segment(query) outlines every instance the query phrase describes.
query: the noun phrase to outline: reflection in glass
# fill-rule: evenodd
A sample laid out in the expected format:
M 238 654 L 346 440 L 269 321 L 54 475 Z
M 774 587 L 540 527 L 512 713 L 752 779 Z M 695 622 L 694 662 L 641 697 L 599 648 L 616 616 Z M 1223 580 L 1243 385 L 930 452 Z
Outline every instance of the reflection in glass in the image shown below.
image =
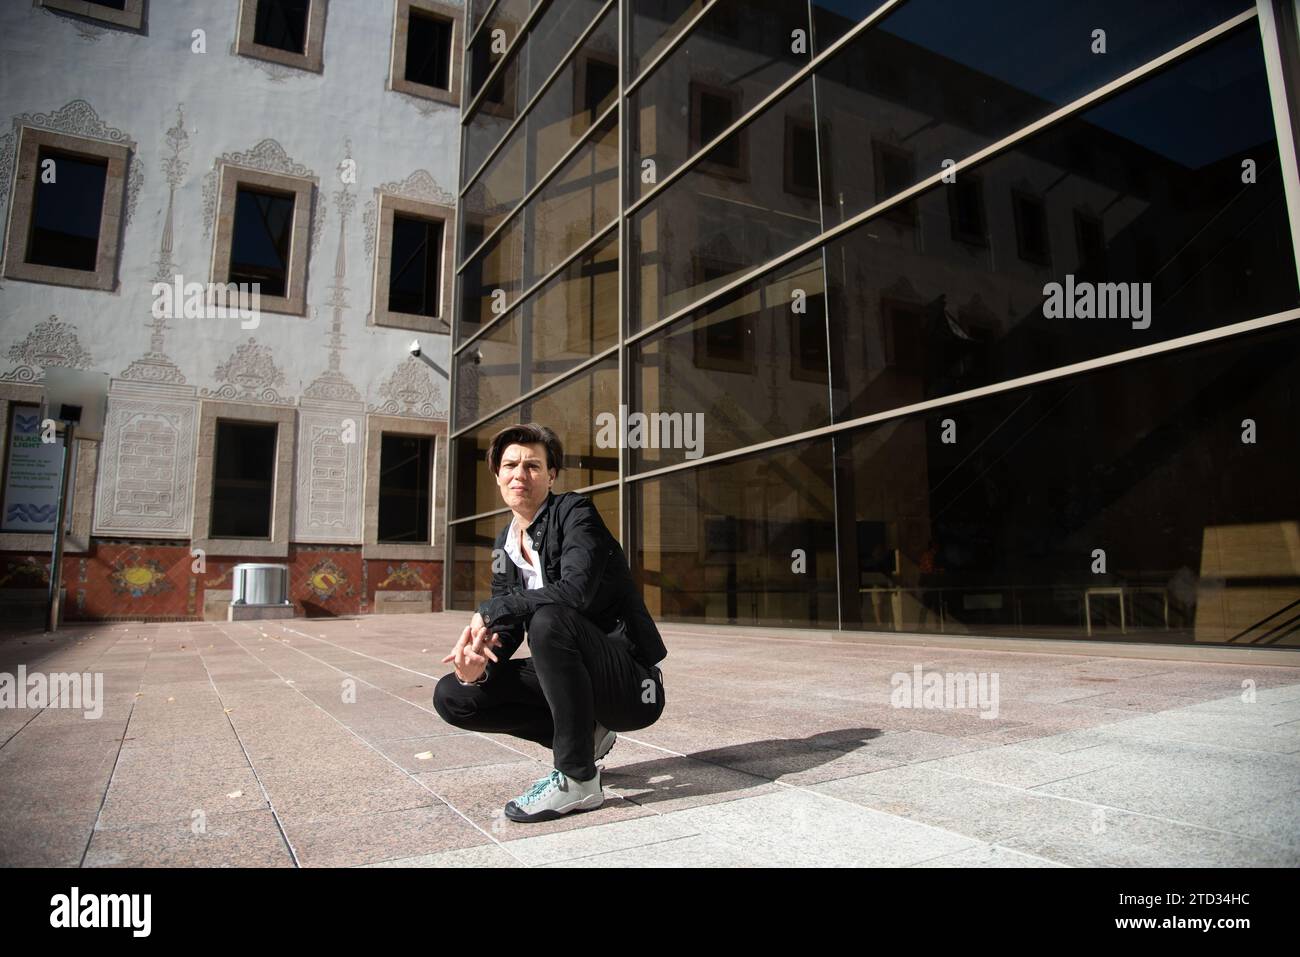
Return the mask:
M 799 627 L 835 627 L 837 620 L 833 481 L 830 440 L 824 439 L 628 484 L 634 573 L 651 614 L 666 620 Z
M 460 429 L 614 345 L 617 339 L 617 238 L 615 233 L 578 259 L 540 289 L 509 316 L 460 353 L 457 358 L 457 392 L 455 428 Z
M 914 225 L 883 215 L 826 246 L 835 416 L 839 421 L 1297 307 L 1300 299 L 1258 28 L 1249 22 L 1238 31 L 1091 110 L 1060 123 L 958 177 L 956 185 L 938 184 L 916 197 Z M 1243 162 L 1254 162 L 1256 182 L 1243 185 Z
M 654 161 L 654 177 L 638 175 L 631 178 L 640 194 L 646 193 L 735 120 L 758 103 L 811 58 L 806 6 L 783 0 L 720 0 L 705 14 L 686 40 L 673 50 L 633 94 L 630 114 L 638 118 L 630 131 L 632 135 L 630 166 L 640 172 L 646 159 Z M 725 155 L 714 157 L 716 163 L 734 168 L 741 166 L 741 138 L 729 144 Z M 797 30 L 803 33 L 802 45 L 791 39 Z
M 630 442 L 629 463 L 632 474 L 829 425 L 828 365 L 821 257 L 817 254 L 743 287 L 631 346 L 628 366 L 632 380 L 631 412 L 647 416 L 644 444 Z
M 793 175 L 790 167 L 807 151 L 771 149 L 770 145 L 786 142 L 789 123 L 803 123 L 810 129 L 813 122 L 812 81 L 803 81 L 762 114 L 702 156 L 701 161 L 656 196 L 631 218 L 633 241 L 640 268 L 633 273 L 633 331 L 657 321 L 819 233 L 822 219 L 815 191 L 797 184 L 809 174 Z
M 1126 0 L 1101 0 L 1084 4 L 1052 4 L 1029 0 L 908 0 L 837 52 L 816 71 L 818 109 L 833 142 L 824 189 L 833 216 L 827 225 L 843 220 L 940 171 L 945 160 L 960 160 L 1251 7 L 1248 0 L 1157 0 L 1136 4 Z M 813 12 L 822 50 L 851 24 L 836 17 L 836 10 L 865 15 L 876 3 L 822 3 Z M 863 175 L 863 162 L 878 153 L 878 143 L 892 148 L 883 161 L 892 164 L 886 174 Z M 1105 26 L 1108 44 L 1104 54 L 1094 51 L 1093 30 Z
M 467 235 L 485 236 L 513 211 L 526 192 L 536 184 L 588 130 L 592 124 L 614 102 L 617 68 L 617 20 L 614 13 L 609 13 L 534 106 L 467 191 L 463 199 L 462 223 Z M 461 247 L 462 262 L 476 251 L 466 238 Z
M 840 550 L 846 627 L 917 632 L 1254 645 L 1300 645 L 1300 555 L 1289 545 L 1300 535 L 1300 463 L 1294 438 L 1300 431 L 1300 332 L 1286 329 L 1210 344 L 864 428 L 836 439 Z M 1247 420 L 1254 423 L 1256 441 L 1248 441 Z

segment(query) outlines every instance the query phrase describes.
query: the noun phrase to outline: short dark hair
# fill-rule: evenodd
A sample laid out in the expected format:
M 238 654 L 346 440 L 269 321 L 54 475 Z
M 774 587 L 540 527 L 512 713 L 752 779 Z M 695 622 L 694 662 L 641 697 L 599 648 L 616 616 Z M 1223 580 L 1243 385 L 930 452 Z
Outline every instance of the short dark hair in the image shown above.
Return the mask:
M 557 473 L 563 468 L 563 448 L 560 440 L 553 430 L 537 423 L 520 424 L 507 427 L 496 434 L 491 440 L 488 451 L 488 464 L 494 477 L 499 473 L 501 460 L 506 449 L 513 444 L 541 444 L 545 446 L 548 469 L 556 469 Z

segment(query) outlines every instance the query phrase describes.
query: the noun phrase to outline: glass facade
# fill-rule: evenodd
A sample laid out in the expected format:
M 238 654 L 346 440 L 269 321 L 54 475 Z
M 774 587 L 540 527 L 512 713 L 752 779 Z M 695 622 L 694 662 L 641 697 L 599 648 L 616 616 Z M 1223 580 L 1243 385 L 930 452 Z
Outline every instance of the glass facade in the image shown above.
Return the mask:
M 1295 118 L 1284 69 L 1296 38 L 1273 33 L 1268 0 L 1092 0 L 1063 7 L 1020 0 L 610 0 L 472 3 L 462 144 L 446 607 L 470 610 L 489 593 L 491 545 L 508 516 L 484 459 L 490 436 L 513 421 L 540 421 L 558 430 L 567 452 L 557 489 L 588 493 L 622 543 L 652 614 L 664 621 L 943 634 L 1271 647 L 1300 646 L 1300 301 Z M 493 24 L 511 24 L 506 52 L 490 52 Z

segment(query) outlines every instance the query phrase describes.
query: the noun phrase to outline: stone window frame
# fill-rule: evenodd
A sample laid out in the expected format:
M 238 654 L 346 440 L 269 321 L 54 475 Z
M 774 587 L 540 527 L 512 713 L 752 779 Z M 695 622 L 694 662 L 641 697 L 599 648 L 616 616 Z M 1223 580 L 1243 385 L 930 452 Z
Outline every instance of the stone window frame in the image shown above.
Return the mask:
M 367 430 L 364 471 L 365 478 L 363 494 L 363 559 L 402 560 L 442 560 L 445 543 L 446 491 L 449 444 L 446 420 L 372 414 L 367 417 Z M 392 434 L 404 434 L 433 438 L 431 478 L 434 486 L 431 514 L 431 540 L 429 545 L 378 543 L 379 478 L 381 465 L 382 437 L 385 432 Z
M 24 125 L 20 127 L 14 182 L 4 256 L 4 278 L 108 292 L 116 292 L 127 191 L 127 177 L 135 143 L 119 144 Z M 39 154 L 42 147 L 108 162 L 95 270 L 91 271 L 26 262 L 35 205 L 35 191 Z
M 235 210 L 238 188 L 243 185 L 294 194 L 294 220 L 291 235 L 287 296 L 260 295 L 260 311 L 306 317 L 306 291 L 312 220 L 315 210 L 314 197 L 319 184 L 318 177 L 301 177 L 250 169 L 223 161 L 219 167 L 218 203 L 210 275 L 212 284 L 227 283 L 229 274 Z
M 395 0 L 393 36 L 390 58 L 389 89 L 421 98 L 460 107 L 462 58 L 461 43 L 464 26 L 464 8 L 433 0 Z M 412 8 L 452 24 L 449 59 L 450 89 L 444 90 L 409 81 L 405 78 L 408 33 Z
M 371 307 L 371 325 L 438 334 L 450 334 L 454 269 L 452 242 L 455 219 L 455 208 L 382 191 L 377 196 L 377 234 Z M 439 315 L 433 317 L 390 311 L 387 304 L 391 274 L 394 216 L 400 212 L 419 218 L 440 220 L 443 224 L 438 297 Z
M 287 558 L 291 532 L 293 487 L 297 425 L 295 408 L 287 406 L 265 406 L 239 402 L 203 400 L 201 404 L 194 481 L 194 505 L 191 547 L 203 549 L 207 555 L 258 558 Z M 213 538 L 210 533 L 215 461 L 215 445 L 218 420 L 232 420 L 261 424 L 272 423 L 277 425 L 270 539 Z
M 323 44 L 328 7 L 328 0 L 310 0 L 306 32 L 306 48 L 304 53 L 298 54 L 254 42 L 258 0 L 240 0 L 240 4 L 234 52 L 238 55 L 264 60 L 317 73 L 323 73 Z
M 145 0 L 125 0 L 125 9 L 120 11 L 84 0 L 38 0 L 40 6 L 50 10 L 73 14 L 110 24 L 137 30 L 144 29 Z
M 75 475 L 69 475 L 73 488 L 72 528 L 64 535 L 64 554 L 86 553 L 89 548 L 100 442 L 79 437 L 74 438 L 76 444 Z M 31 405 L 40 406 L 44 390 L 40 386 L 0 383 L 0 481 L 3 481 L 3 470 L 7 466 L 10 412 L 13 405 Z M 53 545 L 52 535 L 48 533 L 0 531 L 0 552 L 34 552 L 47 562 Z M 65 587 L 69 581 L 65 574 Z

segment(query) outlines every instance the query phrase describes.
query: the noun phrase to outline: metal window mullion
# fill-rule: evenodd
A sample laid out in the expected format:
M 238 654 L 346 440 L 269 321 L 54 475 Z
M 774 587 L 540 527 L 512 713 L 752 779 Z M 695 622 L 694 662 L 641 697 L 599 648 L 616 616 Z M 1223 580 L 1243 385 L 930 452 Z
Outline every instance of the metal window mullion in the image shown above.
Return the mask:
M 1298 282 L 1300 279 L 1300 171 L 1297 167 L 1297 157 L 1300 153 L 1300 143 L 1296 137 L 1300 131 L 1300 119 L 1297 115 L 1297 106 L 1300 102 L 1300 84 L 1293 69 L 1286 69 L 1294 64 L 1298 49 L 1295 34 L 1287 35 L 1281 28 L 1286 19 L 1281 8 L 1287 0 L 1257 0 L 1257 10 L 1274 123 L 1281 163 L 1281 173 L 1288 212 L 1288 219 Z
M 605 6 L 562 57 L 560 63 L 542 84 L 537 92 L 523 108 L 474 173 L 464 184 L 458 192 L 463 196 L 471 188 L 488 165 L 510 138 L 519 124 L 531 111 L 559 75 L 569 64 L 578 50 L 599 25 L 610 8 L 617 0 L 608 0 Z
M 543 10 L 549 6 L 551 0 L 539 0 L 536 6 L 531 9 L 520 27 L 519 32 L 503 53 L 500 60 L 492 67 L 479 90 L 472 98 L 461 117 L 461 126 L 467 124 L 473 117 L 485 93 L 500 71 L 510 62 L 516 51 L 521 45 Z M 469 86 L 463 88 L 468 91 Z
M 766 451 L 834 435 L 912 415 L 1045 383 L 1222 340 L 1229 340 L 1269 328 L 1300 322 L 1300 307 L 1153 344 L 1089 359 L 940 397 L 861 416 L 846 421 L 647 471 L 628 475 L 626 481 L 636 482 L 691 468 L 701 467 Z
M 474 431 L 493 419 L 533 399 L 572 378 L 576 377 L 582 372 L 604 360 L 614 353 L 618 346 L 614 345 L 587 359 L 560 375 L 524 393 L 453 433 L 453 438 L 457 438 Z
M 630 216 L 704 160 L 705 156 L 720 143 L 757 117 L 860 35 L 872 26 L 887 13 L 902 5 L 907 0 L 887 0 L 884 4 L 798 70 L 691 156 L 632 204 L 627 211 Z
M 618 103 L 610 106 L 565 152 L 556 162 L 518 202 L 506 216 L 482 241 L 456 270 L 463 271 L 514 219 L 528 204 L 559 172 L 595 134 L 602 124 L 616 111 Z
M 457 353 L 463 351 L 509 317 L 520 304 L 530 297 L 597 245 L 617 226 L 616 219 L 604 225 L 579 247 L 564 257 L 559 263 L 520 294 L 500 315 L 495 317 L 478 329 L 456 349 Z

